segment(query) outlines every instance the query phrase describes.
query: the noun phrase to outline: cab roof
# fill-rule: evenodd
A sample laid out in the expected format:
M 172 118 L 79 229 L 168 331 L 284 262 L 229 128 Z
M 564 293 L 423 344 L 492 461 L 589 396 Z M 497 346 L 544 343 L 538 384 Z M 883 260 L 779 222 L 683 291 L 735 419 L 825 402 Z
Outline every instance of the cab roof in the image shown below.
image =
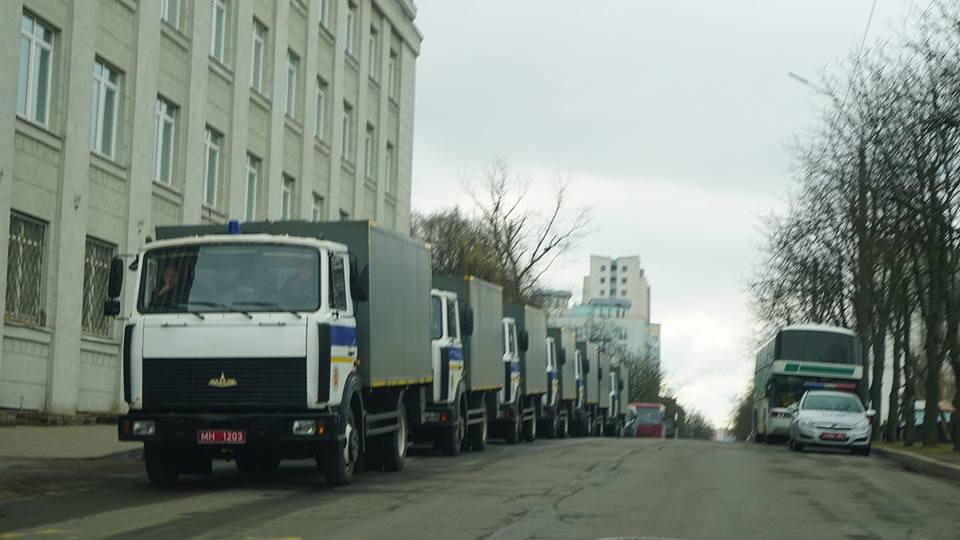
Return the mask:
M 315 238 L 286 235 L 256 234 L 218 234 L 176 238 L 172 239 L 156 241 L 145 245 L 142 249 L 146 251 L 163 248 L 185 246 L 227 244 L 278 244 L 298 246 L 305 246 L 329 249 L 333 251 L 345 251 L 347 247 L 339 243 Z

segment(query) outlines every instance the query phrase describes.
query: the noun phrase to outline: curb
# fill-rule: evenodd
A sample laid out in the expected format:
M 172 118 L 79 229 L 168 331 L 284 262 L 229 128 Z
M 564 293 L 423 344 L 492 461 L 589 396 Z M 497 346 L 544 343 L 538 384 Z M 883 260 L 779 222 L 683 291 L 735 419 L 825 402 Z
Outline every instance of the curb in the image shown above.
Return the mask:
M 937 460 L 907 452 L 875 446 L 872 449 L 876 454 L 894 462 L 906 469 L 910 471 L 941 478 L 960 483 L 960 466 L 941 462 Z
M 0 426 L 7 427 L 14 427 L 18 425 L 29 426 L 73 426 L 82 425 L 115 424 L 118 418 L 117 414 L 92 414 L 84 413 L 73 415 L 61 415 L 41 413 L 29 411 L 19 411 L 5 410 L 0 412 Z

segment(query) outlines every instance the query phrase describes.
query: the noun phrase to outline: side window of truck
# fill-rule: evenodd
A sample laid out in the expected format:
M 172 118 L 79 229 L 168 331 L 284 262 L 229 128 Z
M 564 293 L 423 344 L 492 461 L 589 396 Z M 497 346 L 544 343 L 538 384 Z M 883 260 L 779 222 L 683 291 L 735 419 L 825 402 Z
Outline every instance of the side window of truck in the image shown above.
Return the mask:
M 457 302 L 447 298 L 446 301 L 446 307 L 448 330 L 449 336 L 453 339 L 457 339 L 460 337 L 459 328 L 459 320 L 458 315 Z
M 330 305 L 331 309 L 339 311 L 347 311 L 348 307 L 347 303 L 346 286 L 344 257 L 339 254 L 330 254 Z
M 442 299 L 438 296 L 432 296 L 431 306 L 432 304 L 432 339 L 441 339 L 443 336 L 443 328 L 442 319 L 443 315 L 442 306 Z

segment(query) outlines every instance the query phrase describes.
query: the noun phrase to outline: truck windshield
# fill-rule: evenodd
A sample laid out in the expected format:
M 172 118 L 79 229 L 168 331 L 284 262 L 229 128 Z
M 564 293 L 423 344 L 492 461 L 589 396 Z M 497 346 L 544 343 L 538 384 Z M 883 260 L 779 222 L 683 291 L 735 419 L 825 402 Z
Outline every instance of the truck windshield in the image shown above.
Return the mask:
M 320 304 L 320 260 L 318 251 L 306 247 L 266 244 L 218 244 L 214 245 L 190 245 L 149 250 L 144 257 L 138 304 L 141 313 L 316 311 Z
M 854 364 L 859 362 L 855 354 L 856 338 L 849 335 L 832 332 L 801 330 L 787 330 L 780 333 L 777 344 L 776 359 L 802 361 L 847 364 Z

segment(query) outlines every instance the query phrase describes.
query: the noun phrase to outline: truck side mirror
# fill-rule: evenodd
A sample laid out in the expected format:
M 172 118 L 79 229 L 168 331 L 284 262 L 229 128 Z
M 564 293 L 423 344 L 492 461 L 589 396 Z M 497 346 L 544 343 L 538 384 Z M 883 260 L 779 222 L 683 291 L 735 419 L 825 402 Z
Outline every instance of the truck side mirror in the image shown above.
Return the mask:
M 590 373 L 590 363 L 589 359 L 583 359 L 582 362 L 582 366 L 583 374 L 585 375 Z
M 119 300 L 115 299 L 109 299 L 104 302 L 103 309 L 104 315 L 110 317 L 114 317 L 120 314 L 121 309 L 121 305 Z
M 566 364 L 566 357 L 565 350 L 561 349 L 556 352 L 558 353 L 557 354 L 558 363 L 561 367 L 562 366 Z
M 466 336 L 470 336 L 473 334 L 474 326 L 473 310 L 469 307 L 465 307 L 461 313 L 461 330 L 462 334 Z
M 618 379 L 618 391 L 621 392 L 622 392 L 624 388 L 624 384 L 623 381 Z
M 125 269 L 124 260 L 120 257 L 114 257 L 111 262 L 109 274 L 108 287 L 108 292 L 107 296 L 110 298 L 118 298 L 122 291 L 122 286 Z
M 518 333 L 518 346 L 521 352 L 527 352 L 529 345 L 529 335 L 528 331 L 524 330 Z

